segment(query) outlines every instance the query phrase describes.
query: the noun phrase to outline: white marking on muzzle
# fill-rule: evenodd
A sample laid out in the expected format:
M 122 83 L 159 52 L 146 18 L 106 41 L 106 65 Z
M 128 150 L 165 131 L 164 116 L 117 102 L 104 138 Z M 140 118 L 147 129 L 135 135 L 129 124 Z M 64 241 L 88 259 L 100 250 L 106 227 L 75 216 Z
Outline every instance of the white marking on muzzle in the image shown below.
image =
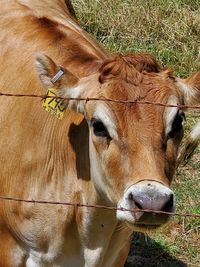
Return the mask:
M 171 196 L 173 196 L 173 206 L 172 206 L 170 211 L 174 211 L 175 207 L 175 203 L 173 191 L 160 183 L 152 181 L 145 180 L 133 185 L 126 190 L 122 198 L 118 203 L 118 208 L 133 209 L 138 209 L 138 207 L 137 203 L 140 205 L 139 209 L 146 209 L 158 211 L 162 209 L 166 202 L 167 203 Z M 143 212 L 138 212 L 124 211 L 118 210 L 117 213 L 117 218 L 122 221 L 126 221 L 133 224 L 137 222 L 143 214 Z

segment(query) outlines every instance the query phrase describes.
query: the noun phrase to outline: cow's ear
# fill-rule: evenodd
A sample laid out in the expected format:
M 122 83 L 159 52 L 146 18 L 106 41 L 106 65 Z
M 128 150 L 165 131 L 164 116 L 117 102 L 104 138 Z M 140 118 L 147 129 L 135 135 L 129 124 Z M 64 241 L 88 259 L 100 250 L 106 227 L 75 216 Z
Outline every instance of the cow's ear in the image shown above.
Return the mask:
M 54 87 L 59 89 L 75 87 L 79 80 L 76 76 L 66 69 L 62 68 L 55 63 L 50 57 L 41 53 L 38 53 L 36 57 L 36 67 L 38 75 L 44 87 L 48 88 L 50 87 Z M 61 71 L 61 73 L 59 76 L 59 71 Z
M 48 88 L 53 86 L 53 84 L 52 79 L 58 70 L 58 67 L 53 60 L 49 57 L 41 53 L 38 53 L 36 56 L 36 69 L 39 77 L 44 87 Z
M 61 70 L 59 66 L 49 57 L 41 53 L 36 55 L 36 67 L 38 74 L 38 75 L 42 83 L 45 88 L 52 88 L 56 89 L 56 92 L 57 96 L 67 98 L 74 98 L 71 100 L 66 100 L 66 108 L 69 108 L 79 112 L 84 112 L 83 108 L 84 108 L 81 102 L 74 99 L 75 98 L 83 98 L 85 93 L 84 85 L 82 85 L 80 81 L 76 76 L 66 69 L 62 68 L 62 72 L 60 76 L 58 75 L 60 70 Z M 57 75 L 60 78 L 56 78 Z
M 185 105 L 192 105 L 200 103 L 200 71 L 198 71 L 187 78 L 185 79 L 178 79 L 178 85 L 183 95 Z

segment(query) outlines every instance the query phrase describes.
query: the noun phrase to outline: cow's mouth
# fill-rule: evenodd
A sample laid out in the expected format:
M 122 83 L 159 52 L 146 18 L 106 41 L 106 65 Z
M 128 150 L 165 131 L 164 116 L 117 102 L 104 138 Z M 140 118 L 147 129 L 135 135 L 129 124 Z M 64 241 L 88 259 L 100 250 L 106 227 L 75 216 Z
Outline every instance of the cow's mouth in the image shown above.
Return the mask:
M 168 222 L 171 216 L 169 215 L 153 213 L 143 213 L 141 217 L 133 223 L 134 222 L 126 221 L 127 225 L 135 231 L 142 232 L 146 232 L 155 230 L 162 226 Z
M 157 227 L 162 225 L 169 221 L 169 220 L 171 216 L 167 214 L 160 214 L 152 212 L 150 214 L 149 212 L 147 213 L 144 212 L 140 218 L 134 223 L 137 225 L 141 225 L 145 227 L 146 225 L 151 226 L 151 225 L 156 226 L 157 226 Z
M 148 230 L 153 230 L 158 228 L 165 224 L 170 220 L 171 216 L 168 214 L 163 214 L 151 212 L 144 212 L 140 211 L 142 212 L 127 212 L 127 214 L 121 213 L 122 219 L 122 221 L 126 222 L 129 227 L 134 229 L 134 231 L 145 232 Z

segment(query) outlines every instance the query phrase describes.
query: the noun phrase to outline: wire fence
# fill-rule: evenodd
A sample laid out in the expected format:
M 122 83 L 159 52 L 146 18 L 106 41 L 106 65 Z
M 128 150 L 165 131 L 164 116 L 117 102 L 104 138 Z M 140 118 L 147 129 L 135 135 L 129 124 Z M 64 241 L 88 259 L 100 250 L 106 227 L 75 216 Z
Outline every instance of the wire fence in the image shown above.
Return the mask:
M 188 217 L 199 219 L 200 219 L 200 214 L 192 213 L 169 212 L 162 211 L 158 210 L 144 209 L 127 209 L 122 207 L 118 207 L 98 205 L 86 204 L 80 203 L 62 202 L 54 201 L 26 199 L 16 198 L 17 197 L 0 196 L 0 201 L 18 202 L 25 203 L 33 204 L 48 205 L 54 205 L 73 206 L 79 208 L 84 208 L 82 207 L 90 208 L 94 208 L 108 210 L 113 210 L 118 211 L 116 210 L 127 212 L 139 212 L 159 214 L 168 215 L 173 216 Z M 0 92 L 0 97 L 16 97 L 21 98 L 25 97 L 30 98 L 38 98 L 42 100 L 49 98 L 53 99 L 66 100 L 70 101 L 71 100 L 84 101 L 88 102 L 89 101 L 101 101 L 118 103 L 125 104 L 135 104 L 154 105 L 164 107 L 176 107 L 180 109 L 200 109 L 199 105 L 193 106 L 195 105 L 182 105 L 176 104 L 178 105 L 167 104 L 156 102 L 145 101 L 135 100 L 134 101 L 128 100 L 118 100 L 107 98 L 74 98 L 70 97 L 52 96 L 43 95 L 35 94 L 20 94 L 4 93 Z
M 165 107 L 177 107 L 180 109 L 200 109 L 200 105 L 185 105 L 177 104 L 175 105 L 171 104 L 167 104 L 156 102 L 147 101 L 135 100 L 119 100 L 108 98 L 88 98 L 90 97 L 82 98 L 70 97 L 52 96 L 48 96 L 44 94 L 18 94 L 4 93 L 0 92 L 0 98 L 1 96 L 10 97 L 14 97 L 21 98 L 25 97 L 30 98 L 39 98 L 43 100 L 47 98 L 63 100 L 69 100 L 67 101 L 73 100 L 90 102 L 88 101 L 98 101 L 111 102 L 125 104 L 136 104 L 153 105 Z
M 49 205 L 55 205 L 72 206 L 82 208 L 84 207 L 89 208 L 94 208 L 108 210 L 113 210 L 117 211 L 117 210 L 121 211 L 134 212 L 141 212 L 159 214 L 168 215 L 172 216 L 191 217 L 196 218 L 200 218 L 200 214 L 188 213 L 169 212 L 157 210 L 145 209 L 129 209 L 121 207 L 117 207 L 100 205 L 95 205 L 79 203 L 63 202 L 54 201 L 40 200 L 33 200 L 10 197 L 0 196 L 0 200 L 3 201 L 21 202 L 25 203 Z

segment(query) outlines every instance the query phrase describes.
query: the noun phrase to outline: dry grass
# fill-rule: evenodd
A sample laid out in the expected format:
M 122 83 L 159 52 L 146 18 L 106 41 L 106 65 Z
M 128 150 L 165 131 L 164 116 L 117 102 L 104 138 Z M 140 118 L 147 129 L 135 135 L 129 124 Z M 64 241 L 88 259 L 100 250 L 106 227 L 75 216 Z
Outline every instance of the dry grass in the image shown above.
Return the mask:
M 105 0 L 73 0 L 73 2 L 77 15 L 83 26 L 87 31 L 91 33 L 112 53 L 117 52 L 125 53 L 136 52 L 148 52 L 152 54 L 165 66 L 167 66 L 174 70 L 176 75 L 185 76 L 200 68 L 199 60 L 200 38 L 200 4 L 199 0 Z M 143 267 L 153 267 L 193 266 L 197 267 L 200 266 L 200 220 L 188 218 L 180 218 L 176 217 L 170 224 L 149 237 L 141 235 L 135 237 L 132 250 L 126 266 Z M 180 167 L 177 172 L 176 178 L 173 186 L 177 197 L 177 207 L 178 211 L 185 212 L 200 213 L 200 149 L 198 149 L 192 160 L 184 167 Z M 199 113 L 195 112 L 189 115 L 185 127 L 187 132 L 199 117 Z
M 187 74 L 198 68 L 198 63 L 194 61 L 198 56 L 198 50 L 200 46 L 200 7 L 199 0 L 153 0 L 149 1 L 143 0 L 111 0 L 107 1 L 89 0 L 74 0 L 73 2 L 79 18 L 86 30 L 90 32 L 111 52 L 129 52 L 142 51 L 149 52 L 154 55 L 162 63 L 175 70 L 178 74 L 183 75 Z

